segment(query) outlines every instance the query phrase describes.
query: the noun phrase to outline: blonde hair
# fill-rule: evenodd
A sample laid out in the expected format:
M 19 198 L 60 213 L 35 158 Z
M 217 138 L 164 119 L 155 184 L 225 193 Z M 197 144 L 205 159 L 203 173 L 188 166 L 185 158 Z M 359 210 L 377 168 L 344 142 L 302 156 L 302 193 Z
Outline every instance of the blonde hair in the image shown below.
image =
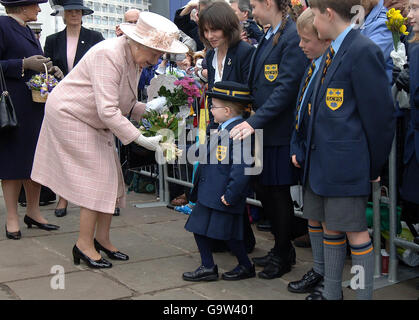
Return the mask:
M 303 30 L 306 28 L 311 28 L 314 34 L 318 37 L 318 32 L 316 28 L 313 23 L 314 21 L 314 16 L 315 18 L 313 11 L 309 8 L 307 8 L 298 18 L 296 23 L 297 25 L 297 29 L 299 30 Z

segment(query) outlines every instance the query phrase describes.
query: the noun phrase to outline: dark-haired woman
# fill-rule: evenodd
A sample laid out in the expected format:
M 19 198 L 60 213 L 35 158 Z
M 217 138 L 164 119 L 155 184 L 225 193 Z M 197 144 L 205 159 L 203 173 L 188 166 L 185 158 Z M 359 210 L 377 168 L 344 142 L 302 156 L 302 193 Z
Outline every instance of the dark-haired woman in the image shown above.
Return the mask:
M 289 0 L 250 0 L 255 19 L 263 25 L 270 24 L 270 28 L 259 44 L 250 66 L 249 85 L 255 100 L 253 107 L 255 114 L 245 121 L 233 128 L 230 135 L 235 139 L 241 139 L 258 129 L 263 129 L 263 170 L 256 182 L 263 207 L 272 225 L 271 231 L 274 236 L 275 242 L 274 246 L 266 256 L 252 259 L 256 265 L 265 267 L 263 271 L 259 272 L 259 277 L 269 279 L 280 277 L 291 270 L 291 266 L 295 260 L 295 250 L 291 243 L 294 218 L 293 202 L 290 193 L 290 186 L 296 183 L 296 178 L 290 159 L 290 138 L 292 130 L 294 110 L 300 82 L 308 62 L 299 46 L 299 37 L 297 33 L 295 24 L 288 15 Z

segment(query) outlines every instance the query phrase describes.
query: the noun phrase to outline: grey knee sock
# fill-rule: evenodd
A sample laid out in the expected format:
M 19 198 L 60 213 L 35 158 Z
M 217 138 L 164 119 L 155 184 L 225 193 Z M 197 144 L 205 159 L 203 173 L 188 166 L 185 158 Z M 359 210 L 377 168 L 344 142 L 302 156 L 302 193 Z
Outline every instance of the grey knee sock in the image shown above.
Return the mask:
M 325 270 L 324 281 L 324 297 L 328 300 L 338 300 L 342 298 L 342 276 L 346 255 L 346 234 L 338 235 L 327 235 L 325 234 L 323 239 L 324 249 Z
M 354 245 L 350 244 L 352 257 L 352 266 L 361 266 L 363 269 L 364 278 L 359 280 L 364 283 L 364 288 L 360 288 L 356 289 L 357 300 L 371 300 L 373 293 L 373 283 L 374 267 L 374 263 L 373 246 L 371 241 L 363 244 L 358 245 Z
M 323 239 L 323 230 L 321 226 L 317 227 L 312 226 L 308 225 L 310 239 L 313 257 L 313 269 L 315 272 L 324 276 L 324 260 Z

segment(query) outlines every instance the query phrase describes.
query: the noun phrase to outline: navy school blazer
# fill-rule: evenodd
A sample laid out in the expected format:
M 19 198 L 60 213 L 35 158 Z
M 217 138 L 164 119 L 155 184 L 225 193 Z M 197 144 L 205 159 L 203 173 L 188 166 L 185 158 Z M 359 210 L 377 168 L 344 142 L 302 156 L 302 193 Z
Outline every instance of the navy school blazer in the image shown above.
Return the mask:
M 347 35 L 329 67 L 323 85 L 320 77 L 316 78 L 316 83 L 307 135 L 307 148 L 303 182 L 309 177 L 309 182 L 312 189 L 317 195 L 332 197 L 363 196 L 370 194 L 370 180 L 375 179 L 379 176 L 384 165 L 388 158 L 395 132 L 394 106 L 386 74 L 384 57 L 380 48 L 369 39 L 360 34 L 358 30 L 351 30 Z M 325 56 L 319 70 L 324 70 Z
M 296 100 L 302 77 L 309 62 L 299 46 L 300 39 L 298 35 L 294 21 L 289 18 L 276 46 L 271 45 L 262 52 L 260 52 L 261 44 L 267 40 L 263 37 L 252 58 L 249 75 L 248 83 L 255 101 L 253 107 L 255 114 L 246 120 L 254 129 L 264 129 L 264 146 L 274 146 L 289 145 L 294 121 L 294 112 L 296 104 Z M 254 58 L 259 54 L 263 55 L 258 60 L 257 66 Z
M 201 163 L 199 165 L 194 178 L 194 186 L 191 192 L 191 201 L 198 202 L 207 207 L 220 211 L 236 214 L 243 214 L 246 202 L 246 198 L 250 190 L 250 175 L 245 175 L 245 168 L 249 168 L 253 165 L 245 163 L 243 153 L 248 157 L 250 154 L 250 146 L 242 141 L 233 141 L 229 136 L 229 131 L 235 126 L 244 121 L 244 119 L 239 119 L 229 124 L 226 128 L 219 133 L 213 131 L 212 134 L 222 137 L 218 139 L 213 138 L 209 140 L 207 151 L 207 164 Z M 230 206 L 225 206 L 220 199 L 223 194 Z M 233 150 L 238 147 L 241 147 L 242 153 L 235 155 Z M 237 160 L 240 155 L 240 160 L 236 165 L 232 159 Z
M 415 154 L 416 160 L 419 164 L 419 44 L 413 44 L 413 42 L 410 46 L 409 58 L 410 64 L 409 73 L 410 71 L 410 97 L 411 101 L 410 118 L 406 134 L 404 157 L 404 162 L 406 165 Z M 419 186 L 415 186 L 416 188 Z
M 67 55 L 67 39 L 66 28 L 64 30 L 51 35 L 47 37 L 44 48 L 45 56 L 50 57 L 53 62 L 53 64 L 59 67 L 66 76 L 68 74 Z M 73 68 L 80 60 L 89 49 L 104 39 L 101 33 L 81 27 Z
M 304 100 L 301 106 L 301 110 L 299 118 L 299 124 L 298 131 L 296 128 L 297 122 L 296 118 L 298 113 L 297 108 L 295 108 L 294 119 L 294 125 L 292 134 L 291 138 L 290 149 L 290 156 L 295 155 L 298 163 L 300 164 L 301 168 L 304 168 L 306 150 L 307 128 L 309 120 L 309 104 L 311 109 L 312 102 L 312 98 L 317 77 L 322 73 L 318 70 L 314 78 L 311 82 L 309 86 L 306 90 L 306 95 Z M 306 70 L 302 79 L 297 97 L 297 103 L 300 98 L 305 81 L 306 78 L 310 69 L 310 64 Z

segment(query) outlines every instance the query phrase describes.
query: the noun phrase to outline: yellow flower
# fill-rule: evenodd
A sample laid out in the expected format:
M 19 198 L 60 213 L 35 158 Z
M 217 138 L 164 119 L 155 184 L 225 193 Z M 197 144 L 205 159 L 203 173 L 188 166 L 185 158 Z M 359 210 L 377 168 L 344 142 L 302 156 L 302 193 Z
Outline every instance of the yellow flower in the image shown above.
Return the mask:
M 408 30 L 407 29 L 406 25 L 402 25 L 400 29 L 400 31 L 403 35 L 407 35 L 410 33 L 406 31 Z

